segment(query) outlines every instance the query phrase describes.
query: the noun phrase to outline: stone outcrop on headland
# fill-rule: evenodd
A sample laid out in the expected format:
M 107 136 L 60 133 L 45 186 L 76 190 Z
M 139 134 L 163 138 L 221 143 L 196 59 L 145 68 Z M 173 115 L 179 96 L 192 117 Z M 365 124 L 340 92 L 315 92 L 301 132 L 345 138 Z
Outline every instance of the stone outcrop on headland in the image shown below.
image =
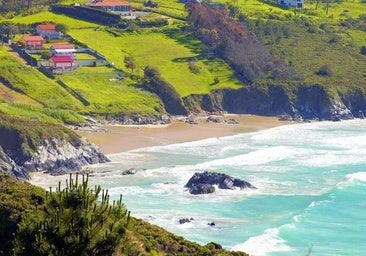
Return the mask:
M 74 145 L 65 139 L 57 138 L 53 138 L 49 140 L 45 139 L 32 155 L 26 154 L 20 155 L 11 150 L 4 151 L 0 147 L 0 172 L 8 174 L 17 179 L 22 179 L 24 180 L 29 179 L 29 173 L 32 172 L 43 171 L 53 175 L 60 175 L 81 170 L 82 167 L 91 164 L 108 162 L 110 160 L 95 148 L 97 147 L 82 139 L 80 144 Z

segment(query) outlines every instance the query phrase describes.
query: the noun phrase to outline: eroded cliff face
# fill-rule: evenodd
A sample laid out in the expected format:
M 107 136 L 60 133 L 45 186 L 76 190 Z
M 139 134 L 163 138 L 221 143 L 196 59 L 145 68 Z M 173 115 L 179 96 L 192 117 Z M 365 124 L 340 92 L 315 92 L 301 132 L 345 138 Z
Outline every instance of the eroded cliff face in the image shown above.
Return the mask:
M 321 86 L 317 85 L 305 86 L 301 86 L 292 93 L 280 86 L 271 86 L 258 88 L 254 87 L 244 87 L 238 90 L 233 90 L 227 89 L 215 91 L 208 95 L 191 95 L 184 98 L 184 102 L 189 110 L 195 112 L 203 111 L 212 112 L 216 112 L 225 111 L 230 113 L 243 114 L 251 114 L 275 116 L 285 116 L 289 119 L 300 121 L 305 119 L 328 120 L 341 120 L 352 119 L 355 117 L 363 117 L 363 114 L 366 110 L 366 98 L 358 95 L 351 95 L 347 94 L 342 97 L 336 94 L 331 95 Z
M 54 175 L 60 175 L 81 170 L 82 167 L 90 164 L 103 163 L 107 162 L 110 160 L 100 152 L 98 150 L 95 146 L 83 139 L 82 139 L 80 144 L 74 145 L 65 139 L 57 138 L 50 139 L 45 139 L 37 148 L 33 154 L 29 155 L 17 156 L 15 161 L 12 157 L 14 154 L 11 149 L 5 150 L 0 150 L 0 171 L 9 175 L 17 179 L 29 179 L 29 173 L 32 172 L 42 171 Z

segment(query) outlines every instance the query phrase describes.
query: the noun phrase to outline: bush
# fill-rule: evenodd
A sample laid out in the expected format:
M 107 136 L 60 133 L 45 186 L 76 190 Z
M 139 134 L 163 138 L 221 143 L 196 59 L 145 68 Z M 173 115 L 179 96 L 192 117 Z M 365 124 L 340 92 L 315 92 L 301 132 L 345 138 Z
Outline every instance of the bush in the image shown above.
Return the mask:
M 73 180 L 70 174 L 70 180 L 66 182 L 66 188 L 62 189 L 60 184 L 54 193 L 52 190 L 46 195 L 45 204 L 41 209 L 36 209 L 32 211 L 20 222 L 14 243 L 14 255 L 106 255 L 112 255 L 125 233 L 129 219 L 129 214 L 122 203 L 122 197 L 111 205 L 109 202 L 109 195 L 98 186 L 92 191 L 88 186 L 88 177 L 83 176 L 82 180 L 79 184 L 78 176 Z M 101 201 L 99 201 L 100 195 L 102 191 Z
M 332 76 L 333 72 L 329 66 L 327 65 L 323 65 L 323 67 L 322 65 L 316 73 L 317 75 L 324 76 Z
M 214 84 L 218 84 L 220 81 L 218 77 L 214 77 Z
M 360 53 L 363 55 L 366 55 L 366 46 L 362 46 L 360 49 Z

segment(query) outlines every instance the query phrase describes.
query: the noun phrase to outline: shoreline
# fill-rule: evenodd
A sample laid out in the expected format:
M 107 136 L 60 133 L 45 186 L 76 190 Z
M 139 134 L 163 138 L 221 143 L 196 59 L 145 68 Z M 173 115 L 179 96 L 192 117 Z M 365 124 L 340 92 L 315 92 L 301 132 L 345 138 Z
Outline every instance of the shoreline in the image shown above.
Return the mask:
M 196 141 L 211 138 L 228 136 L 237 134 L 257 131 L 294 123 L 289 121 L 281 121 L 274 117 L 251 115 L 226 114 L 222 116 L 218 116 L 222 122 L 207 122 L 207 116 L 203 117 L 196 117 L 194 124 L 185 122 L 186 118 L 174 118 L 171 124 L 165 125 L 104 125 L 95 130 L 91 129 L 87 130 L 80 129 L 75 131 L 80 135 L 86 138 L 92 143 L 96 145 L 103 154 L 111 154 L 125 152 L 140 148 Z M 235 123 L 231 123 L 234 119 Z

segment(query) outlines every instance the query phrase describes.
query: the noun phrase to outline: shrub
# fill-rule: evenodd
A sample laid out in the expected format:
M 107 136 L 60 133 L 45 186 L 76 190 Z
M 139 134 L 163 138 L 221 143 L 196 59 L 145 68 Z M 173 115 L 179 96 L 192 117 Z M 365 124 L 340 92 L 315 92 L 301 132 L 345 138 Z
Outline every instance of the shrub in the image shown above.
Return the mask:
M 327 65 L 323 65 L 323 67 L 322 65 L 316 73 L 317 75 L 324 76 L 332 76 L 333 72 L 329 66 Z
M 214 77 L 214 84 L 218 84 L 220 81 L 218 77 Z
M 363 55 L 366 55 L 366 46 L 362 46 L 360 49 L 360 53 Z
M 113 205 L 109 204 L 109 195 L 98 186 L 92 191 L 88 186 L 88 176 L 83 176 L 82 180 L 79 184 L 78 175 L 74 180 L 70 174 L 70 180 L 66 182 L 66 188 L 62 189 L 60 183 L 55 192 L 51 190 L 46 195 L 45 203 L 43 208 L 33 210 L 20 222 L 14 243 L 14 255 L 106 255 L 112 255 L 125 233 L 129 219 L 129 214 L 122 203 L 122 197 L 117 202 L 113 202 Z M 102 192 L 101 198 L 101 202 L 99 202 L 100 192 Z

